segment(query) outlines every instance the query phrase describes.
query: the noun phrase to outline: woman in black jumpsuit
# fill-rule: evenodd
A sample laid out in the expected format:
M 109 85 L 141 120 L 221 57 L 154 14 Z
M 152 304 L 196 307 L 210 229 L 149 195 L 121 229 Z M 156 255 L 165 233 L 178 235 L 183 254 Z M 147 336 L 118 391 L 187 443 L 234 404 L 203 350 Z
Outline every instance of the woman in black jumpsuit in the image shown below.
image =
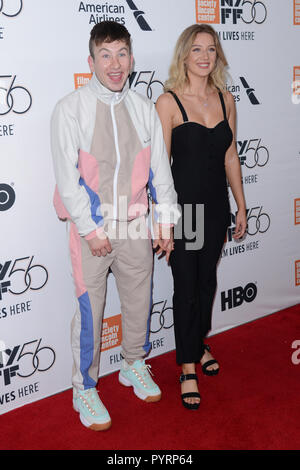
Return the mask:
M 177 43 L 173 63 L 170 70 L 171 79 L 166 84 L 166 93 L 157 100 L 157 109 L 161 119 L 167 148 L 172 159 L 172 171 L 174 182 L 182 212 L 182 237 L 174 240 L 175 246 L 170 258 L 174 284 L 173 307 L 177 362 L 182 365 L 182 372 L 180 379 L 182 390 L 182 402 L 185 407 L 195 409 L 199 407 L 200 397 L 197 386 L 196 363 L 201 362 L 203 372 L 208 375 L 215 375 L 219 370 L 219 365 L 210 353 L 209 347 L 203 343 L 211 327 L 211 318 L 213 301 L 216 289 L 216 269 L 230 220 L 230 211 L 227 187 L 227 177 L 238 207 L 235 238 L 243 237 L 246 227 L 246 212 L 241 180 L 240 165 L 234 142 L 234 126 L 235 110 L 233 97 L 227 91 L 223 94 L 220 90 L 222 73 L 216 73 L 217 65 L 222 71 L 227 64 L 217 36 L 213 29 L 207 25 L 194 25 L 184 30 Z M 197 234 L 194 241 L 196 249 L 187 248 L 187 243 L 192 243 L 184 229 L 186 223 L 190 228 L 189 233 L 199 227 L 196 218 L 196 207 L 200 204 L 204 205 L 204 243 L 202 247 L 196 246 Z M 185 79 L 180 87 L 180 73 L 176 73 L 181 64 L 185 70 Z M 187 214 L 186 205 L 192 208 L 192 218 Z

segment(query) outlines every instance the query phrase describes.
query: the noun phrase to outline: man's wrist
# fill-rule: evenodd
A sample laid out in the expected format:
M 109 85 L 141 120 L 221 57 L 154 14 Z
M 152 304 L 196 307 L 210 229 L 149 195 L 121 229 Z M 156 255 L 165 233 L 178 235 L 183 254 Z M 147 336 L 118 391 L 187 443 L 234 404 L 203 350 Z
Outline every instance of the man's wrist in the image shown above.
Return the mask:
M 102 239 L 102 240 L 107 238 L 107 236 L 105 232 L 103 227 L 98 227 L 98 228 L 89 233 L 88 235 L 84 236 L 84 239 L 88 241 L 94 238 Z

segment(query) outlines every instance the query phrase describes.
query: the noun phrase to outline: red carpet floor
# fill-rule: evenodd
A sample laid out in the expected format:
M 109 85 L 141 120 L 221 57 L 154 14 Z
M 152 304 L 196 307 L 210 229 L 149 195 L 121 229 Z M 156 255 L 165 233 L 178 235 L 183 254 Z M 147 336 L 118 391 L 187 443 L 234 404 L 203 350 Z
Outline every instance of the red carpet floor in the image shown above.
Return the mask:
M 202 450 L 295 450 L 300 448 L 300 365 L 293 364 L 292 355 L 295 351 L 291 346 L 295 340 L 300 340 L 300 305 L 210 337 L 208 341 L 221 365 L 220 375 L 213 377 L 204 376 L 199 369 L 199 384 L 202 401 L 198 411 L 188 411 L 181 405 L 178 379 L 181 370 L 175 363 L 175 351 L 150 360 L 156 379 L 163 391 L 162 401 L 155 404 L 142 402 L 134 396 L 132 389 L 121 386 L 118 382 L 116 373 L 101 379 L 101 396 L 111 415 L 113 424 L 109 431 L 96 433 L 81 426 L 77 413 L 73 411 L 71 404 L 72 397 L 71 390 L 12 411 L 0 417 L 1 440 L 0 449 L 13 450 L 23 449 L 42 450 L 102 449 L 109 450 Z

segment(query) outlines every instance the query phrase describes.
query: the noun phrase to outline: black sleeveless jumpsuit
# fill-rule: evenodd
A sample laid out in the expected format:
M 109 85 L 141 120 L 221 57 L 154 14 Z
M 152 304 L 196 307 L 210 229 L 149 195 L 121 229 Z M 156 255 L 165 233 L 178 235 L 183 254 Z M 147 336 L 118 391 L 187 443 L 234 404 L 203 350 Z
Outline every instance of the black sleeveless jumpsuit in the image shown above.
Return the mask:
M 171 92 L 180 108 L 184 122 L 173 129 L 171 142 L 172 170 L 175 188 L 183 214 L 182 221 L 182 227 L 184 227 L 185 216 L 184 203 L 193 208 L 192 223 L 195 230 L 196 204 L 204 204 L 204 243 L 202 248 L 194 250 L 186 249 L 186 242 L 191 242 L 184 233 L 181 239 L 175 239 L 175 248 L 171 254 L 170 261 L 174 282 L 173 308 L 176 349 L 176 359 L 178 364 L 199 362 L 204 353 L 204 339 L 211 328 L 212 307 L 216 288 L 216 269 L 226 234 L 226 230 L 230 222 L 230 213 L 227 184 L 224 162 L 226 152 L 232 142 L 233 137 L 231 129 L 227 120 L 223 94 L 219 92 L 220 101 L 223 111 L 224 119 L 213 128 L 208 128 L 198 123 L 189 121 L 186 113 L 176 94 Z

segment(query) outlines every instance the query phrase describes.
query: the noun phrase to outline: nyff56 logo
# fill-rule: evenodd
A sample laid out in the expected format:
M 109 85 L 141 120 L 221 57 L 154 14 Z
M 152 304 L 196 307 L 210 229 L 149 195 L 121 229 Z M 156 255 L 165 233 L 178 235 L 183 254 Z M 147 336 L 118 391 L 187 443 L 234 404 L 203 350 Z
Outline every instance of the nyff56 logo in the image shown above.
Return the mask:
M 269 157 L 269 152 L 267 148 L 262 143 L 262 138 L 256 138 L 258 139 L 240 140 L 237 141 L 237 147 L 240 161 L 241 165 L 245 165 L 247 168 L 251 169 L 257 166 L 260 167 L 264 167 L 268 163 Z
M 271 222 L 270 217 L 265 211 L 262 206 L 257 206 L 246 210 L 247 218 L 247 233 L 249 236 L 253 236 L 267 232 L 270 226 Z M 235 215 L 231 213 L 231 225 L 227 231 L 227 241 L 230 242 L 233 240 L 233 234 L 235 230 L 236 219 Z
M 2 116 L 12 112 L 16 114 L 23 114 L 27 112 L 31 108 L 32 102 L 32 98 L 31 94 L 28 89 L 21 85 L 20 85 L 16 75 L 0 75 L 0 115 Z M 1 6 L 1 0 L 0 1 Z
M 139 93 L 143 94 L 154 102 L 163 91 L 163 84 L 155 75 L 157 71 L 149 70 L 145 70 L 143 71 L 134 71 L 130 74 L 129 79 L 129 85 L 131 89 L 136 89 Z M 87 84 L 92 77 L 92 73 L 74 73 L 74 80 L 75 90 Z
M 28 290 L 39 290 L 44 287 L 48 280 L 48 270 L 42 265 L 33 263 L 34 256 L 29 256 L 27 257 L 6 261 L 2 265 L 0 262 L 0 302 L 3 298 L 3 294 L 8 292 L 15 295 L 19 295 L 23 294 Z
M 228 24 L 229 23 L 234 25 L 241 21 L 245 24 L 253 24 L 251 23 L 261 24 L 265 22 L 267 17 L 267 10 L 264 2 L 257 0 L 196 0 L 196 22 L 199 23 Z
M 42 338 L 22 344 L 24 345 L 17 345 L 12 348 L 6 348 L 0 349 L 0 377 L 1 375 L 5 386 L 10 385 L 11 379 L 17 375 L 18 376 L 24 378 L 31 377 L 36 371 L 44 372 L 50 369 L 54 363 L 56 358 L 55 350 L 48 346 L 41 346 Z
M 2 14 L 7 17 L 15 17 L 19 15 L 23 7 L 23 0 L 0 0 L 0 14 Z

